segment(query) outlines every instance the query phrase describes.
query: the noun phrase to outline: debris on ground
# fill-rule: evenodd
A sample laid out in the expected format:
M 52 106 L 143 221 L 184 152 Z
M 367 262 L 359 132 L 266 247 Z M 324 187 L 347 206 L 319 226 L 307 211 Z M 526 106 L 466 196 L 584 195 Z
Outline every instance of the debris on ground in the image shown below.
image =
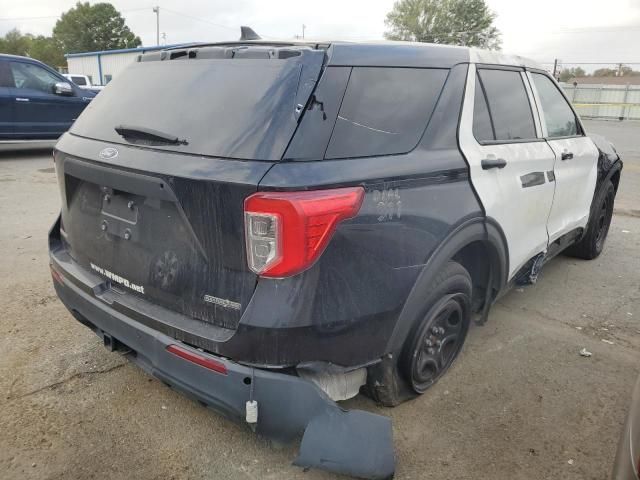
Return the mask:
M 586 357 L 591 357 L 592 355 L 593 354 L 586 349 L 587 348 L 582 348 L 579 353 L 580 353 L 581 356 Z
M 614 342 L 610 340 L 606 339 L 601 339 L 601 341 L 610 345 L 614 345 Z
M 574 464 L 574 460 L 573 459 L 569 459 L 567 463 L 570 465 L 573 465 Z

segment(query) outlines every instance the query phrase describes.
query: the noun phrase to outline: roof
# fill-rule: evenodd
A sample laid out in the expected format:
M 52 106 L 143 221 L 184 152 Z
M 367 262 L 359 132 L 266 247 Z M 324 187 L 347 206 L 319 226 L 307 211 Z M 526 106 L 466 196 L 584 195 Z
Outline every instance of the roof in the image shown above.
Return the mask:
M 108 50 L 86 52 L 72 53 L 66 53 L 64 56 L 67 58 L 71 58 L 89 56 L 116 54 L 127 53 L 142 53 L 172 48 L 179 47 L 185 44 L 173 44 L 171 45 L 141 47 L 120 49 Z
M 257 46 L 268 47 L 305 46 L 313 48 L 328 48 L 328 65 L 335 66 L 375 66 L 448 68 L 459 63 L 479 63 L 518 66 L 539 69 L 543 69 L 537 62 L 520 56 L 508 55 L 499 52 L 459 46 L 413 42 L 383 41 L 361 42 L 330 41 L 328 40 L 284 41 L 252 40 L 227 42 L 185 44 L 166 48 L 170 50 L 181 49 L 194 49 L 210 47 L 226 47 Z

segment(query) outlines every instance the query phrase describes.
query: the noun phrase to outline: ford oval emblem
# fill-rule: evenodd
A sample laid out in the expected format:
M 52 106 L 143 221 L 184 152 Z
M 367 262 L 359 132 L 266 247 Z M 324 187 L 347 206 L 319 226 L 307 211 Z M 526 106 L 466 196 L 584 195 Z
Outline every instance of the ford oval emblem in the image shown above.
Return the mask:
M 100 151 L 99 156 L 100 158 L 105 159 L 112 159 L 117 157 L 118 155 L 118 150 L 114 148 L 110 147 L 109 147 Z

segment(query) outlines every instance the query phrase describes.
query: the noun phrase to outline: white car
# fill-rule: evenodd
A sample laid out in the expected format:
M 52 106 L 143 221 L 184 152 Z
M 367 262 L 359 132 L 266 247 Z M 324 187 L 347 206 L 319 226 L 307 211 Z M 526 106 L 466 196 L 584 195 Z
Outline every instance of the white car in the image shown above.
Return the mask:
M 74 84 L 83 89 L 94 91 L 97 93 L 105 87 L 102 85 L 96 85 L 92 84 L 91 78 L 89 76 L 80 74 L 63 74 L 63 76 L 74 83 Z

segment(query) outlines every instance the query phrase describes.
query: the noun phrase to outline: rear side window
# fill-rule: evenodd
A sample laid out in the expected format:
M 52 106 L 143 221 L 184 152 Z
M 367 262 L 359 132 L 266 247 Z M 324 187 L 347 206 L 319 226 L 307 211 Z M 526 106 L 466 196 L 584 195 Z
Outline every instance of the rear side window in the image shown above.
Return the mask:
M 520 71 L 516 71 L 492 69 L 478 69 L 478 75 L 485 94 L 489 113 L 493 125 L 496 141 L 503 141 L 535 139 L 536 135 L 533 115 Z
M 72 80 L 75 84 L 80 86 L 84 86 L 87 84 L 85 78 L 80 76 L 71 76 Z
M 425 129 L 444 84 L 448 71 L 444 69 L 381 68 L 365 67 L 354 67 L 352 71 L 327 150 L 325 158 L 334 158 L 357 157 L 405 153 L 415 148 Z
M 574 136 L 578 134 L 577 121 L 574 113 L 564 97 L 553 82 L 549 78 L 542 74 L 532 73 L 532 77 L 539 97 L 543 113 L 543 117 L 547 127 L 547 133 L 548 137 L 555 137 Z

